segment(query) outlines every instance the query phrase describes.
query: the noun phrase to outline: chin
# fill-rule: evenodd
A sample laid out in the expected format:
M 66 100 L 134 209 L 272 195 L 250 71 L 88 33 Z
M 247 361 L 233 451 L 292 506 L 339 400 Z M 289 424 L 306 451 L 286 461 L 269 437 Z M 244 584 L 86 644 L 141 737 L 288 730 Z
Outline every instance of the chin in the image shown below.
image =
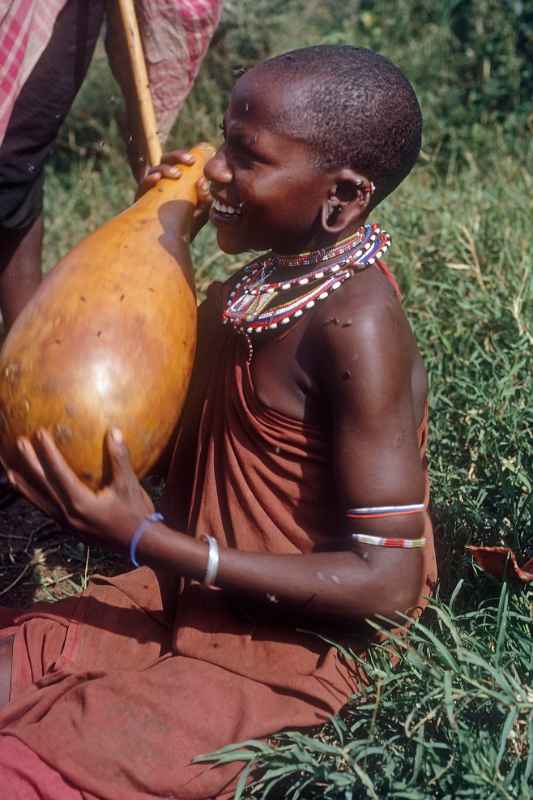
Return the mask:
M 244 253 L 256 248 L 249 242 L 234 236 L 231 236 L 228 231 L 217 228 L 217 242 L 220 249 L 226 254 L 233 255 Z
M 239 245 L 238 243 L 233 243 L 225 241 L 222 237 L 218 235 L 217 240 L 219 248 L 225 253 L 230 255 L 234 255 L 239 254 L 245 252 L 247 248 Z
M 245 229 L 239 229 L 235 227 L 215 224 L 218 247 L 225 253 L 231 255 L 254 252 L 259 253 L 274 249 L 271 241 L 260 235 L 253 234 Z

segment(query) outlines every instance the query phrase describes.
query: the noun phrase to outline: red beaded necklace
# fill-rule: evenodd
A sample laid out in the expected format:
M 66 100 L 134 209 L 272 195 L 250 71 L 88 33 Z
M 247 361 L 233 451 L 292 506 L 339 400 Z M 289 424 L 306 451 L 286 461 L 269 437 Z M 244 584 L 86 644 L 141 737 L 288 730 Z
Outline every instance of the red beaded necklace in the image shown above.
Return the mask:
M 365 224 L 354 234 L 331 248 L 325 248 L 296 256 L 283 256 L 272 253 L 259 257 L 244 267 L 242 276 L 236 283 L 229 295 L 222 317 L 224 324 L 228 323 L 236 330 L 246 334 L 249 343 L 250 359 L 253 352 L 249 335 L 274 330 L 290 323 L 338 288 L 356 272 L 367 268 L 383 255 L 390 245 L 390 237 L 376 224 Z M 288 280 L 268 283 L 267 279 L 276 267 L 296 267 L 313 266 L 310 271 Z M 282 293 L 301 287 L 302 291 L 288 301 L 275 302 Z

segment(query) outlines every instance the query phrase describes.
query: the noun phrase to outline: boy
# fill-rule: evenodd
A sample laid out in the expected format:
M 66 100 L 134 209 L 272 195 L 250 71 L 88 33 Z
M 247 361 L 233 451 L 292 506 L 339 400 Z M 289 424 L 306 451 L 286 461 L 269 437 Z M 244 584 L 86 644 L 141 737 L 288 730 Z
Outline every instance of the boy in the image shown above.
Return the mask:
M 425 467 L 426 375 L 391 277 L 380 258 L 389 243 L 385 233 L 364 223 L 370 211 L 406 177 L 420 148 L 421 115 L 412 87 L 396 67 L 371 51 L 340 46 L 305 48 L 265 62 L 239 78 L 224 120 L 224 144 L 205 168 L 212 198 L 210 216 L 224 251 L 270 250 L 223 285 L 213 285 L 200 312 L 199 347 L 190 392 L 170 470 L 161 520 L 132 473 L 119 431 L 110 432 L 107 443 L 115 477 L 109 487 L 95 495 L 77 481 L 45 432 L 20 444 L 28 470 L 10 478 L 30 498 L 85 536 L 130 553 L 133 562 L 151 566 L 112 580 L 97 579 L 83 597 L 4 621 L 6 636 L 14 636 L 10 701 L 0 719 L 0 778 L 27 786 L 30 769 L 55 788 L 54 798 L 199 798 L 230 795 L 236 765 L 207 770 L 190 759 L 230 742 L 268 735 L 285 727 L 317 725 L 339 709 L 365 678 L 342 660 L 317 632 L 363 652 L 372 638 L 364 620 L 379 613 L 389 617 L 421 605 L 436 577 Z M 185 156 L 176 152 L 146 180 L 144 188 L 177 171 Z

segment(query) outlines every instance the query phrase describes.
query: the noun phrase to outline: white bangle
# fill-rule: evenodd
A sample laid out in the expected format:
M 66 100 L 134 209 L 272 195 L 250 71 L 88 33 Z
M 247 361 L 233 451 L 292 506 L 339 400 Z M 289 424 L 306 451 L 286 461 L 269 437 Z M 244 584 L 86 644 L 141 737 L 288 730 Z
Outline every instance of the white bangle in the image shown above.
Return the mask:
M 219 565 L 219 547 L 216 539 L 207 535 L 205 535 L 200 538 L 208 543 L 208 556 L 206 570 L 203 582 L 204 586 L 210 586 L 214 584 L 217 576 Z

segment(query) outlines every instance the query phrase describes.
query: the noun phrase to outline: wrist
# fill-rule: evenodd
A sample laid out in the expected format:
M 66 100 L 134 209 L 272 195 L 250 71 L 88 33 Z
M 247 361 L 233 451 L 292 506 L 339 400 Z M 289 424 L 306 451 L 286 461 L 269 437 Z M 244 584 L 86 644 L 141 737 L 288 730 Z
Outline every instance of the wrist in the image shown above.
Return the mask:
M 99 538 L 109 546 L 121 552 L 127 552 L 129 548 L 132 537 L 138 527 L 146 517 L 146 514 L 131 511 L 130 509 L 126 509 L 117 514 L 113 513 L 106 516 L 99 526 L 92 526 L 93 534 L 96 527 L 99 533 Z
M 208 542 L 197 539 L 190 535 L 168 527 L 163 520 L 157 520 L 149 523 L 145 528 L 135 548 L 135 558 L 139 564 L 149 566 L 158 571 L 170 572 L 177 576 L 202 583 L 209 585 L 215 582 L 218 571 L 219 551 L 215 540 Z M 137 529 L 131 531 L 131 537 L 135 536 Z M 139 524 L 143 523 L 144 517 Z
M 130 561 L 134 567 L 139 567 L 140 565 L 137 559 L 137 555 L 136 553 L 137 547 L 148 528 L 153 524 L 159 522 L 164 522 L 164 518 L 162 514 L 157 512 L 152 512 L 145 516 L 144 518 L 136 528 L 131 537 L 129 547 L 129 553 Z

